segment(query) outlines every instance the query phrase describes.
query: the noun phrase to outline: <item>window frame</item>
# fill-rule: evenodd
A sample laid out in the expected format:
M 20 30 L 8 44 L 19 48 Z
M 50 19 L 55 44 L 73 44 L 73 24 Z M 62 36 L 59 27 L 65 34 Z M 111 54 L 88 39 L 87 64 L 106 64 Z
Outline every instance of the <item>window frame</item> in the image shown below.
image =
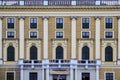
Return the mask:
M 36 17 L 30 17 L 29 20 L 29 29 L 38 29 L 38 18 Z M 37 21 L 36 25 L 36 28 L 31 28 L 31 19 L 34 19 L 32 18 L 36 18 L 36 23 Z
M 58 39 L 63 39 L 64 37 L 64 31 L 55 31 L 55 38 Z M 63 33 L 63 37 L 61 38 L 57 38 L 57 32 L 60 32 L 58 33 L 62 32 Z
M 89 17 L 82 17 L 81 20 L 81 29 L 90 29 L 90 24 L 91 18 Z M 83 20 L 84 18 L 88 18 L 89 20 L 89 27 L 87 28 L 83 28 Z
M 104 29 L 114 29 L 114 17 L 105 17 L 104 20 Z M 112 20 L 112 28 L 106 28 L 106 18 L 111 18 Z
M 104 72 L 104 80 L 106 80 L 106 73 L 113 73 L 113 80 L 115 80 L 115 72 L 111 72 L 107 71 L 108 72 Z
M 38 31 L 29 31 L 29 38 L 32 39 L 38 39 Z M 37 34 L 36 38 L 31 38 L 31 32 L 36 32 Z
M 104 31 L 104 39 L 113 39 L 114 37 L 114 31 Z M 112 32 L 112 37 L 110 38 L 106 38 L 106 32 Z
M 15 28 L 16 24 L 16 18 L 14 17 L 7 17 L 6 20 L 6 29 L 15 29 L 16 27 Z M 8 28 L 8 20 L 9 18 L 13 18 L 14 20 L 14 28 Z
M 89 31 L 81 31 L 81 38 L 84 39 L 90 39 L 91 37 L 91 32 Z M 89 38 L 83 38 L 83 34 L 82 33 L 84 32 L 88 32 L 89 34 Z
M 55 29 L 64 29 L 64 18 L 62 17 L 56 17 L 55 20 Z M 57 28 L 57 18 L 62 18 L 63 20 L 63 24 L 62 22 L 63 26 L 62 28 Z
M 6 31 L 6 38 L 9 39 L 15 39 L 16 37 L 16 31 Z M 8 32 L 14 32 L 14 37 L 12 38 L 8 38 Z
M 15 71 L 6 71 L 5 74 L 5 80 L 7 80 L 7 73 L 14 73 L 14 80 L 17 80 L 15 79 L 16 73 Z

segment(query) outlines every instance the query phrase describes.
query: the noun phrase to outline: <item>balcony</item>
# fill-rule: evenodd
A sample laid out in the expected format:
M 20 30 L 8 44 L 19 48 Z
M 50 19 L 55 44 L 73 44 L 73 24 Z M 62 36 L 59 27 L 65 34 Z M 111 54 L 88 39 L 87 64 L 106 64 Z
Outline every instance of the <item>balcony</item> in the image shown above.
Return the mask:
M 120 0 L 0 0 L 0 5 L 3 6 L 116 6 L 120 5 Z

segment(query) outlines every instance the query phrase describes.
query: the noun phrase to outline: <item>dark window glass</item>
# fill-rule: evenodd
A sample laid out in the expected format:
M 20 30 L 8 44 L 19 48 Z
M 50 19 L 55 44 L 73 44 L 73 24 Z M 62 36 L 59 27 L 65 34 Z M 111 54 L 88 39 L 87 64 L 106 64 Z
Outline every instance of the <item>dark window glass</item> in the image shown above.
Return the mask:
M 82 80 L 90 80 L 90 73 L 82 73 Z
M 33 45 L 30 49 L 30 59 L 33 60 L 37 60 L 37 48 L 34 46 Z
M 63 48 L 60 46 L 59 45 L 56 49 L 56 59 L 63 59 Z
M 37 28 L 37 18 L 30 18 L 30 28 L 34 29 Z
M 113 77 L 113 73 L 106 73 L 106 80 L 114 80 Z
M 89 27 L 89 18 L 82 18 L 82 28 L 84 29 L 88 29 Z
M 112 18 L 107 18 L 105 19 L 106 23 L 106 28 L 112 28 L 112 24 L 113 22 Z
M 7 38 L 14 38 L 14 32 L 7 32 Z
M 105 32 L 105 37 L 108 38 L 112 38 L 113 36 L 113 32 Z
M 15 50 L 13 46 L 9 46 L 7 49 L 7 61 L 14 61 L 15 59 Z
M 63 27 L 63 18 L 56 18 L 56 28 L 58 29 L 62 29 Z
M 37 77 L 37 75 L 38 77 L 37 72 L 30 72 L 29 75 L 29 79 L 32 80 L 38 80 Z
M 37 32 L 30 32 L 30 38 L 37 38 Z
M 14 18 L 7 18 L 7 28 L 10 29 L 14 29 Z
M 82 60 L 89 60 L 89 47 L 85 46 L 82 48 Z
M 82 32 L 82 38 L 89 38 L 89 32 Z
M 113 48 L 109 46 L 105 48 L 105 61 L 113 61 Z
M 14 72 L 7 72 L 7 80 L 14 80 Z
M 63 32 L 56 32 L 56 38 L 63 38 Z

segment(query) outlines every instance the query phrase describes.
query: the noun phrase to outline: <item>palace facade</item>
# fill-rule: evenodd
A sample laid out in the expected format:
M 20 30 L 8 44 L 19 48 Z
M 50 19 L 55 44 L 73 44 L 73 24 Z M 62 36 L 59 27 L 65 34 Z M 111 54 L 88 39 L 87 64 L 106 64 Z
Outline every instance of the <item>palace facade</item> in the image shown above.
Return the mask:
M 120 80 L 120 22 L 120 0 L 0 0 L 0 80 Z

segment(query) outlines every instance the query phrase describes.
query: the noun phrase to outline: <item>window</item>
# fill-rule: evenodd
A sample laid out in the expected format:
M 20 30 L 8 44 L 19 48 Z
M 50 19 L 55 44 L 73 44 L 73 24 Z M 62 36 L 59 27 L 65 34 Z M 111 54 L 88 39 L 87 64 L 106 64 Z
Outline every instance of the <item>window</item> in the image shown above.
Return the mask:
M 89 18 L 82 18 L 82 28 L 84 29 L 88 29 L 89 27 Z
M 33 46 L 30 48 L 30 60 L 37 60 L 37 47 Z
M 82 32 L 82 38 L 89 38 L 89 32 Z
M 14 61 L 15 59 L 15 50 L 13 46 L 9 46 L 7 49 L 7 61 Z
M 63 27 L 63 18 L 56 18 L 56 28 L 58 29 L 62 29 Z
M 105 20 L 106 28 L 112 28 L 112 24 L 113 22 L 112 18 L 106 18 Z
M 33 29 L 37 28 L 37 18 L 30 18 L 30 28 Z
M 29 75 L 29 79 L 32 80 L 38 80 L 37 77 L 37 75 L 38 77 L 37 72 L 30 72 Z
M 113 73 L 106 73 L 106 80 L 114 80 L 113 77 Z
M 82 60 L 89 60 L 89 47 L 85 46 L 82 48 Z
M 63 59 L 63 47 L 59 46 L 56 48 L 56 59 Z
M 7 80 L 14 80 L 14 72 L 7 72 L 6 77 Z
M 7 32 L 7 38 L 14 38 L 14 32 Z
M 113 38 L 113 32 L 105 32 L 105 38 Z
M 113 48 L 111 46 L 107 46 L 105 49 L 105 61 L 113 61 Z
M 87 72 L 83 73 L 82 74 L 82 80 L 90 80 L 90 73 L 85 73 Z
M 30 38 L 37 38 L 37 32 L 30 32 Z
M 14 29 L 14 18 L 7 18 L 7 28 L 10 29 Z
M 56 38 L 63 38 L 63 32 L 56 32 Z

